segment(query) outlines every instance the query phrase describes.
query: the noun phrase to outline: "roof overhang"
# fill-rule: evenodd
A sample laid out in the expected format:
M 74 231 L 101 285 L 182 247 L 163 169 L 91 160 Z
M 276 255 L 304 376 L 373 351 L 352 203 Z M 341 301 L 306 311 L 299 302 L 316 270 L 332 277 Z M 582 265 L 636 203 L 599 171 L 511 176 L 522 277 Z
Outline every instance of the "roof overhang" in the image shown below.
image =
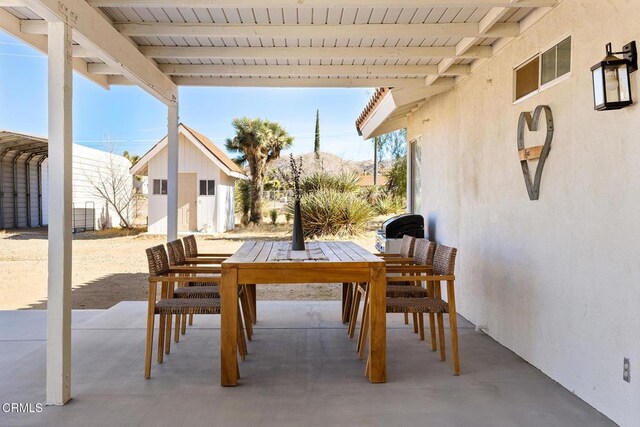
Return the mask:
M 491 56 L 484 58 L 479 56 L 464 66 L 466 70 L 460 69 L 462 63 L 459 58 L 443 58 L 436 66 L 437 72 L 426 76 L 423 87 L 393 86 L 378 88 L 356 121 L 356 128 L 358 132 L 364 139 L 368 139 L 407 127 L 408 117 L 432 97 L 452 89 L 458 81 L 464 79 L 483 62 L 489 60 Z M 480 21 L 481 35 L 476 37 L 462 37 L 455 46 L 456 55 L 465 55 L 482 43 L 481 40 L 509 16 L 509 8 L 493 6 Z M 549 12 L 553 8 L 540 6 L 518 20 L 519 34 L 531 26 Z M 500 37 L 491 42 L 492 55 L 499 51 L 516 37 Z M 512 16 L 506 21 L 517 19 Z
M 408 116 L 431 97 L 449 90 L 455 85 L 453 79 L 442 79 L 430 86 L 421 88 L 408 88 L 404 87 L 392 88 L 382 88 L 378 90 L 365 110 L 356 122 L 356 127 L 360 135 L 367 139 L 382 135 L 406 127 Z

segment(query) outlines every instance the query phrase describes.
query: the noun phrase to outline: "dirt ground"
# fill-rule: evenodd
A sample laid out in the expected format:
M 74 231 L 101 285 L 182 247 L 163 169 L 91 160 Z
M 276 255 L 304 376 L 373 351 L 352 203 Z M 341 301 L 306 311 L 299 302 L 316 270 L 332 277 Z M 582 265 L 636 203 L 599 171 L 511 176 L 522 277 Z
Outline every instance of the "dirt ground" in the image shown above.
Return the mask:
M 164 237 L 143 235 L 123 236 L 120 232 L 106 231 L 75 234 L 73 239 L 72 302 L 74 309 L 106 309 L 121 301 L 146 300 L 148 271 L 145 249 L 164 242 Z M 26 231 L 0 231 L 0 310 L 23 309 L 46 309 L 47 287 L 47 241 L 46 228 Z M 265 225 L 258 228 L 243 228 L 216 236 L 198 236 L 198 248 L 203 252 L 235 252 L 245 240 L 270 239 L 287 239 L 290 227 L 285 225 L 269 226 Z M 301 284 L 297 285 L 258 285 L 258 300 L 332 300 L 340 298 L 340 284 Z M 369 231 L 363 236 L 352 239 L 369 250 L 374 250 L 374 231 Z

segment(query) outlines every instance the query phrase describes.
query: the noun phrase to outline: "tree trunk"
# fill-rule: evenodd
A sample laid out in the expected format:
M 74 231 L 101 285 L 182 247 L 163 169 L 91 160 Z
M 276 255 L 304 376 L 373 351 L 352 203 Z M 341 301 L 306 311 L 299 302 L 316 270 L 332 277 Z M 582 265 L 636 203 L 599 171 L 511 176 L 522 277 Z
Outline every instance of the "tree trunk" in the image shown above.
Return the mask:
M 251 185 L 251 202 L 250 217 L 250 221 L 256 224 L 260 224 L 262 220 L 262 195 L 264 186 L 263 179 L 263 173 L 259 173 L 252 174 Z

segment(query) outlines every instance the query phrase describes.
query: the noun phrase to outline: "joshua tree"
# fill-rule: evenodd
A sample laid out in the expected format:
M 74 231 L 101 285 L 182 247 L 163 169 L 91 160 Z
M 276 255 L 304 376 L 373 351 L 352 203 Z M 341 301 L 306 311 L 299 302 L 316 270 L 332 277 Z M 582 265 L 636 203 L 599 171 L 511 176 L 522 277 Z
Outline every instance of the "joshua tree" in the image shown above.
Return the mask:
M 246 164 L 249 170 L 251 182 L 251 204 L 249 220 L 254 223 L 259 223 L 262 219 L 262 194 L 264 186 L 264 179 L 268 164 L 280 156 L 280 152 L 292 145 L 293 139 L 279 123 L 266 120 L 243 117 L 234 119 L 232 123 L 237 135 L 232 139 L 227 139 L 226 148 L 231 152 L 240 153 L 235 160 L 237 164 L 242 165 Z
M 316 115 L 315 133 L 314 148 L 315 155 L 318 160 L 320 156 L 320 133 L 319 114 L 319 110 L 317 110 Z
M 122 155 L 130 161 L 132 165 L 134 165 L 139 161 L 141 157 L 138 155 L 131 155 L 128 151 L 124 151 Z

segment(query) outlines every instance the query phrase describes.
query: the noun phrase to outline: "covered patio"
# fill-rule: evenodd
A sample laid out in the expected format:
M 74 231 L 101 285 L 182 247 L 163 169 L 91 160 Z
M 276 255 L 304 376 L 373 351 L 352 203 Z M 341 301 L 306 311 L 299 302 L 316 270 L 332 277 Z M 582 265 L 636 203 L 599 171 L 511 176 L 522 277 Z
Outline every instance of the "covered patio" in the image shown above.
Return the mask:
M 155 365 L 152 380 L 142 379 L 140 352 L 145 333 L 146 302 L 123 302 L 108 310 L 81 310 L 73 312 L 74 399 L 62 408 L 45 407 L 41 413 L 2 414 L 2 424 L 85 426 L 88 421 L 94 425 L 156 425 L 161 419 L 163 424 L 199 425 L 224 423 L 231 426 L 258 425 L 271 426 L 294 425 L 324 426 L 329 425 L 443 425 L 508 426 L 514 425 L 613 426 L 612 422 L 552 380 L 461 318 L 459 324 L 463 374 L 453 378 L 448 362 L 443 362 L 403 324 L 401 315 L 390 316 L 388 322 L 388 383 L 378 386 L 370 385 L 362 373 L 362 366 L 340 320 L 340 302 L 295 302 L 263 301 L 258 303 L 261 315 L 247 358 L 241 365 L 243 385 L 232 389 L 219 387 L 218 357 L 220 318 L 216 316 L 200 316 L 162 365 Z M 45 312 L 41 311 L 0 312 L 0 339 L 5 349 L 0 357 L 5 366 L 16 367 L 1 373 L 0 402 L 35 402 L 44 400 Z
M 49 55 L 49 192 L 59 196 L 49 202 L 49 291 L 44 342 L 44 313 L 3 313 L 14 327 L 3 331 L 13 350 L 1 357 L 20 368 L 3 373 L 2 400 L 36 399 L 60 406 L 74 399 L 69 408 L 51 408 L 15 422 L 80 424 L 87 419 L 144 423 L 178 416 L 175 396 L 189 396 L 177 403 L 196 423 L 210 414 L 244 425 L 243 413 L 257 422 L 273 417 L 273 424 L 409 424 L 424 423 L 474 425 L 607 425 L 610 421 L 576 397 L 574 392 L 618 423 L 632 426 L 637 417 L 638 382 L 620 379 L 623 358 L 637 360 L 637 316 L 627 301 L 608 302 L 603 318 L 595 299 L 583 302 L 578 296 L 611 297 L 599 288 L 579 288 L 584 283 L 634 283 L 638 270 L 624 257 L 616 258 L 615 278 L 591 270 L 604 256 L 584 250 L 597 244 L 587 238 L 579 246 L 561 245 L 565 259 L 548 249 L 555 237 L 543 233 L 552 223 L 565 243 L 604 230 L 586 220 L 553 223 L 559 208 L 552 206 L 532 213 L 513 191 L 491 193 L 499 185 L 516 181 L 511 175 L 499 175 L 492 162 L 503 158 L 482 141 L 510 141 L 515 128 L 504 126 L 533 102 L 531 97 L 511 98 L 510 87 L 517 63 L 494 68 L 515 56 L 523 63 L 531 58 L 517 49 L 541 51 L 551 32 L 556 44 L 572 30 L 578 47 L 573 60 L 583 67 L 594 50 L 583 23 L 604 15 L 611 28 L 617 28 L 614 18 L 639 9 L 631 1 L 617 0 L 621 10 L 614 12 L 594 0 L 431 0 L 365 1 L 279 0 L 268 4 L 247 0 L 0 0 L 0 28 Z M 461 377 L 454 377 L 394 316 L 388 316 L 388 385 L 366 385 L 349 339 L 332 340 L 333 335 L 342 334 L 337 305 L 280 303 L 264 304 L 266 312 L 280 315 L 262 318 L 244 370 L 252 379 L 234 390 L 219 388 L 216 321 L 200 320 L 150 382 L 142 378 L 144 304 L 122 304 L 104 313 L 71 313 L 71 218 L 72 70 L 102 86 L 137 85 L 166 105 L 168 135 L 167 240 L 177 238 L 179 86 L 320 87 L 380 87 L 356 124 L 366 138 L 409 126 L 411 160 L 428 145 L 430 154 L 409 167 L 410 174 L 422 167 L 423 183 L 409 179 L 409 185 L 425 189 L 421 197 L 431 205 L 419 205 L 419 197 L 410 199 L 409 209 L 423 214 L 429 223 L 429 237 L 460 247 L 463 292 L 459 313 L 476 321 L 479 331 L 461 317 Z M 570 115 L 590 102 L 591 91 L 585 95 L 582 69 L 575 70 L 581 94 L 567 102 L 563 134 L 567 142 L 592 123 Z M 476 120 L 493 118 L 500 131 L 487 124 L 481 141 L 469 145 L 481 152 L 468 155 L 466 144 L 447 144 L 464 124 L 471 128 L 464 139 L 473 141 Z M 571 175 L 565 182 L 585 190 L 583 200 L 608 200 L 585 184 L 599 179 L 592 165 L 588 177 Z M 638 176 L 624 147 L 613 150 L 628 163 L 611 167 L 622 174 L 617 185 Z M 512 239 L 521 229 L 541 230 L 547 241 Z M 625 217 L 619 222 L 630 229 L 610 234 L 622 240 L 638 232 L 637 224 Z M 551 379 L 488 337 L 492 335 L 550 375 Z M 605 135 L 622 135 L 611 116 L 603 116 Z M 600 206 L 577 203 L 579 213 L 600 212 Z M 514 210 L 522 214 L 510 228 L 501 228 Z M 615 43 L 626 43 L 633 35 L 616 33 Z M 622 296 L 638 291 L 617 287 L 611 294 Z M 640 203 L 635 201 L 616 212 L 634 212 Z M 545 92 L 541 102 L 553 104 L 552 90 Z M 633 107 L 619 116 L 632 123 Z M 615 333 L 619 323 L 631 325 L 620 334 Z M 446 102 L 443 108 L 431 107 L 433 100 Z M 628 256 L 635 249 L 611 249 Z M 21 330 L 35 341 L 19 340 Z M 590 152 L 574 147 L 570 154 Z M 351 369 L 361 375 L 342 375 Z M 503 97 L 491 97 L 501 88 Z

